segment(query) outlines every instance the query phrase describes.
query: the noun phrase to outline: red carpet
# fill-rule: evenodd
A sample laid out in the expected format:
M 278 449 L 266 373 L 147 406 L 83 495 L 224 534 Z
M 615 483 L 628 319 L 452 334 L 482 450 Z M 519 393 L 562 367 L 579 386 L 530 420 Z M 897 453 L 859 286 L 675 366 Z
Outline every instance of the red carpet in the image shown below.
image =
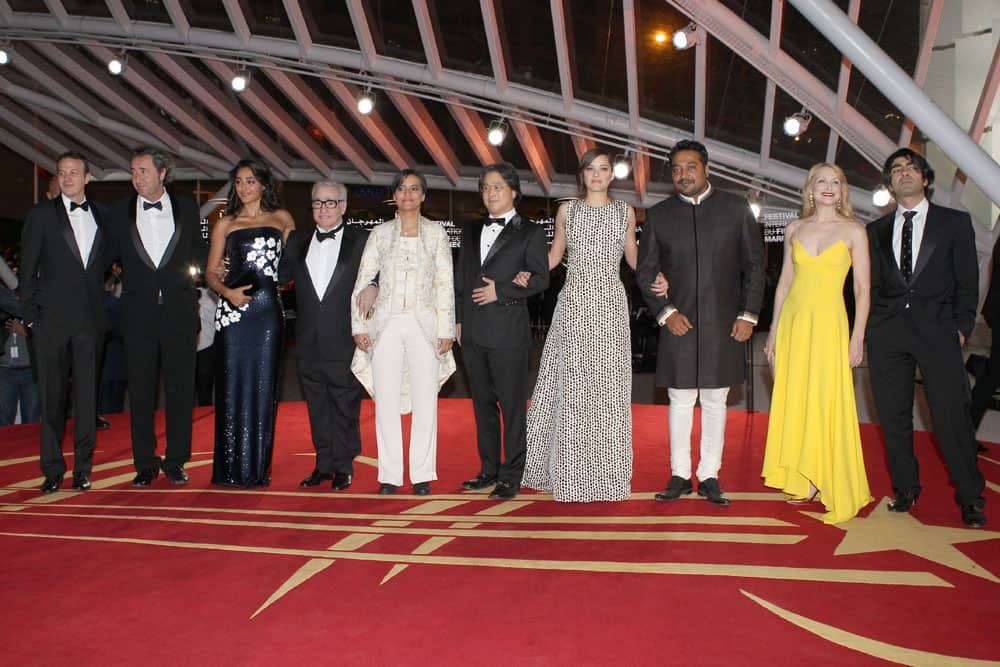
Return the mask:
M 883 506 L 889 489 L 877 427 L 862 427 L 871 485 L 878 502 L 841 527 L 822 525 L 819 507 L 792 507 L 759 482 L 767 415 L 731 411 L 721 480 L 734 505 L 721 509 L 693 496 L 666 505 L 650 499 L 667 481 L 666 407 L 634 406 L 635 470 L 632 501 L 610 504 L 562 504 L 529 492 L 503 505 L 460 490 L 460 482 L 478 471 L 470 403 L 461 399 L 440 401 L 439 477 L 429 497 L 376 495 L 372 404 L 363 405 L 364 456 L 349 492 L 303 491 L 296 485 L 313 465 L 304 403 L 281 405 L 272 486 L 264 491 L 239 491 L 210 488 L 212 412 L 197 412 L 190 486 L 175 488 L 161 476 L 150 490 L 133 490 L 127 416 L 112 416 L 113 429 L 99 433 L 93 491 L 81 495 L 67 490 L 44 498 L 37 491 L 37 426 L 0 428 L 0 596 L 5 608 L 3 664 L 314 664 L 740 665 L 997 664 L 1000 659 L 1000 485 L 1000 446 L 980 460 L 989 481 L 986 530 L 963 529 L 942 464 L 927 434 L 917 436 L 924 492 L 912 515 L 890 515 Z

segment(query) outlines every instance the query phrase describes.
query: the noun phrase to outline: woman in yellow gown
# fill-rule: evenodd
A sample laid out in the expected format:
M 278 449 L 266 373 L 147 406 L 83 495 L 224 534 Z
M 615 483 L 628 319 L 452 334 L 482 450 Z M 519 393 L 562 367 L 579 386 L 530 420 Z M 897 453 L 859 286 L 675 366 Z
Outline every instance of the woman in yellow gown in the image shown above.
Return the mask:
M 802 216 L 785 228 L 784 261 L 775 296 L 774 322 L 764 350 L 774 367 L 774 386 L 762 475 L 767 486 L 781 489 L 797 502 L 821 501 L 827 511 L 822 520 L 834 524 L 848 520 L 872 500 L 864 465 L 851 368 L 861 363 L 869 304 L 869 253 L 865 228 L 854 219 L 846 177 L 838 166 L 824 163 L 813 166 L 803 187 Z M 855 312 L 853 332 L 849 328 L 843 297 L 844 278 L 852 265 Z

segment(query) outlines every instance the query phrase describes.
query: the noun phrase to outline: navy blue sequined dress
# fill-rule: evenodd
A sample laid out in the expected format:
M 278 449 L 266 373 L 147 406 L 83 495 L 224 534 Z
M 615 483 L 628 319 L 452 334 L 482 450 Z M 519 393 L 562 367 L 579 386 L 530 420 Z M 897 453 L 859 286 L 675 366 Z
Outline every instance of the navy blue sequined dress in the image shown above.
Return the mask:
M 225 282 L 234 287 L 232 280 L 239 279 L 240 285 L 252 283 L 256 286 L 249 304 L 237 309 L 224 298 L 220 300 L 216 316 L 216 339 L 217 356 L 215 445 L 212 484 L 241 487 L 256 487 L 269 485 L 277 398 L 277 381 L 282 338 L 283 311 L 277 287 L 277 269 L 282 247 L 282 232 L 274 227 L 236 229 L 226 239 L 226 256 L 229 267 Z

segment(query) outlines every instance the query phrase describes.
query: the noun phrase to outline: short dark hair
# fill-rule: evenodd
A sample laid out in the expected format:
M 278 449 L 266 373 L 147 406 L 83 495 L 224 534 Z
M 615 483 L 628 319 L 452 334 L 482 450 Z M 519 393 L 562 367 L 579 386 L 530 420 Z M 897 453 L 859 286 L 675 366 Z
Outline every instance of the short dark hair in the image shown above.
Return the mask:
M 935 176 L 934 171 L 924 156 L 908 147 L 903 147 L 895 151 L 887 157 L 883 166 L 882 175 L 884 184 L 891 190 L 891 172 L 893 163 L 901 157 L 905 158 L 919 170 L 923 179 L 927 182 L 925 189 L 928 198 L 932 195 Z
M 516 194 L 514 202 L 515 206 L 519 205 L 522 195 L 519 176 L 514 166 L 508 162 L 499 162 L 483 167 L 479 176 L 478 185 L 480 192 L 482 192 L 486 176 L 490 173 L 497 173 Z
M 612 159 L 610 150 L 601 146 L 596 146 L 584 152 L 579 161 L 577 172 L 578 198 L 584 198 L 587 193 L 586 184 L 583 176 L 585 169 L 591 165 L 599 156 L 606 156 L 610 163 Z
M 426 194 L 428 188 L 426 178 L 423 174 L 412 168 L 406 168 L 398 171 L 394 177 L 391 186 L 391 190 L 394 192 L 408 176 L 416 176 L 419 180 L 422 192 Z
M 235 215 L 242 209 L 243 205 L 236 190 L 235 181 L 238 171 L 243 168 L 249 168 L 257 181 L 261 183 L 263 189 L 261 194 L 260 209 L 266 212 L 271 212 L 281 208 L 280 197 L 280 182 L 276 180 L 270 167 L 264 161 L 257 158 L 243 158 L 229 172 L 230 190 L 224 215 Z
M 154 146 L 145 145 L 137 147 L 132 150 L 129 158 L 130 162 L 135 159 L 144 156 L 150 156 L 157 171 L 165 170 L 164 184 L 172 180 L 174 166 L 174 162 L 170 156 Z
M 681 151 L 693 151 L 699 154 L 703 165 L 708 167 L 709 161 L 707 148 L 700 142 L 693 140 L 689 140 L 685 139 L 677 142 L 672 149 L 670 153 L 670 161 L 672 166 L 673 155 Z
M 84 173 L 89 174 L 90 172 L 89 161 L 83 154 L 75 150 L 68 150 L 59 155 L 56 161 L 57 167 L 59 162 L 65 159 L 72 159 L 81 161 L 84 166 Z

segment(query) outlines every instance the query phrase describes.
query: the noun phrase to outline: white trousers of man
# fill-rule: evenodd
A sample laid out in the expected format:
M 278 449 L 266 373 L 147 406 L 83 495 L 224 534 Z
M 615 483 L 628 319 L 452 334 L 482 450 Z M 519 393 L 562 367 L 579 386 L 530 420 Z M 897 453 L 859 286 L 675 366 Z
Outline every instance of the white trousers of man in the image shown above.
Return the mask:
M 668 388 L 669 400 L 669 425 L 671 474 L 690 481 L 692 475 L 691 446 L 694 406 L 700 395 L 701 411 L 700 461 L 697 471 L 697 480 L 717 478 L 721 466 L 727 413 L 726 405 L 729 387 L 718 388 L 684 389 Z
M 403 441 L 400 409 L 403 366 L 408 367 L 412 410 L 409 456 L 410 481 L 414 484 L 436 480 L 437 402 L 439 367 L 436 351 L 425 337 L 413 313 L 402 313 L 392 317 L 372 350 L 371 359 L 373 381 L 378 459 L 378 481 L 396 486 L 403 485 Z

